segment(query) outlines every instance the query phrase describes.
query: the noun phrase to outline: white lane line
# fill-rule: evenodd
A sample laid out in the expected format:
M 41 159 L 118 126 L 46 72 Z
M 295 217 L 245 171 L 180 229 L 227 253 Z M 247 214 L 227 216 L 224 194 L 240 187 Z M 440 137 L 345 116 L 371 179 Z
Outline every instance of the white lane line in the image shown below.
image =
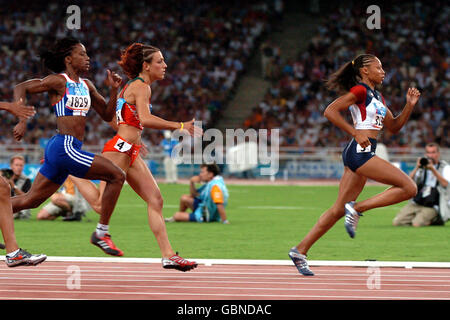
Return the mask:
M 343 267 L 388 267 L 411 268 L 443 268 L 450 269 L 450 262 L 412 262 L 390 261 L 343 261 L 321 260 L 310 260 L 308 265 L 312 266 Z M 75 257 L 49 256 L 46 262 L 103 262 L 126 263 L 161 263 L 161 258 L 141 258 L 107 257 Z M 284 260 L 262 260 L 240 259 L 191 259 L 202 265 L 202 264 L 215 265 L 251 265 L 288 266 L 293 266 L 292 261 L 286 259 Z M 0 260 L 4 260 L 5 256 L 0 256 Z
M 246 283 L 242 280 L 255 280 L 255 277 L 203 277 L 199 280 L 195 277 L 194 279 L 185 279 L 190 277 L 184 277 L 184 279 L 180 279 L 180 276 L 145 276 L 145 278 L 137 276 L 124 276 L 119 279 L 115 276 L 102 276 L 100 280 L 98 276 L 96 276 L 81 274 L 83 281 L 109 281 L 113 282 L 122 281 L 126 282 L 139 281 L 143 282 L 148 281 L 203 281 L 209 282 L 220 281 L 221 278 L 226 281 L 231 279 Z M 438 283 L 436 286 L 442 285 L 447 286 L 445 283 L 450 283 L 450 280 L 438 280 L 416 279 L 404 279 L 386 280 L 382 279 L 382 284 L 387 284 L 388 281 L 393 282 L 392 285 L 404 283 L 410 286 L 418 286 L 422 283 L 425 283 L 424 286 L 431 285 L 433 282 Z M 59 276 L 59 278 L 52 277 L 55 280 L 66 280 L 67 277 L 60 274 L 43 274 L 39 276 L 18 277 L 1 277 L 2 280 L 11 280 L 18 279 L 31 281 L 32 280 L 38 280 L 42 279 L 42 276 L 53 276 L 51 275 Z M 328 284 L 333 285 L 337 285 L 341 282 L 336 282 L 339 281 L 347 281 L 359 283 L 366 283 L 367 277 L 360 279 L 338 278 L 334 283 L 332 279 L 324 279 L 320 282 L 311 282 L 313 283 L 319 285 Z M 266 280 L 273 280 L 277 281 L 282 280 L 288 280 L 285 285 L 297 285 L 301 286 L 312 283 L 310 282 L 298 281 L 293 282 L 292 280 L 283 278 L 263 278 Z
M 272 281 L 241 281 L 219 280 L 214 280 L 213 282 L 218 284 L 222 283 L 255 284 L 282 285 L 287 286 L 301 285 L 304 286 L 308 285 L 325 286 L 367 286 L 365 279 L 358 282 L 349 283 L 347 279 L 337 279 L 332 282 L 310 282 L 304 281 L 300 282 Z M 382 280 L 381 285 L 385 286 L 426 287 L 450 287 L 450 284 L 444 284 L 440 281 L 414 280 L 407 280 L 403 282 L 423 282 L 427 283 L 432 282 L 437 282 L 440 284 L 424 284 L 416 283 L 412 284 L 408 283 L 400 283 L 398 282 L 388 283 Z M 4 277 L 0 277 L 0 284 L 8 285 L 10 282 L 2 282 L 2 280 L 11 281 L 24 280 L 31 281 L 29 280 L 38 281 L 66 281 L 68 276 L 61 276 L 59 277 L 53 277 L 49 278 L 43 277 L 16 277 L 12 278 Z M 151 279 L 120 279 L 114 278 L 112 279 L 103 279 L 104 281 L 113 282 L 124 282 L 128 283 L 133 282 L 162 282 L 166 283 L 168 280 L 163 278 Z M 208 280 L 188 279 L 176 279 L 177 282 L 194 283 L 211 283 L 212 281 Z M 82 282 L 97 282 L 102 281 L 97 278 L 91 279 L 82 276 Z
M 46 294 L 52 293 L 55 294 L 71 294 L 78 295 L 82 294 L 87 295 L 93 295 L 98 294 L 106 296 L 108 295 L 151 296 L 159 296 L 166 295 L 171 296 L 171 300 L 176 300 L 173 296 L 180 296 L 181 300 L 186 300 L 187 295 L 193 297 L 205 296 L 209 301 L 211 296 L 220 297 L 228 297 L 235 299 L 238 297 L 245 299 L 254 298 L 272 298 L 285 299 L 302 298 L 309 299 L 314 298 L 337 299 L 391 299 L 436 300 L 450 300 L 450 297 L 446 298 L 441 296 L 437 297 L 398 296 L 365 296 L 319 295 L 298 295 L 268 294 L 246 294 L 232 293 L 228 294 L 224 293 L 188 293 L 184 292 L 180 293 L 179 291 L 159 293 L 160 292 L 119 292 L 97 291 L 83 291 L 79 290 L 73 291 L 49 290 L 51 291 L 33 290 L 26 290 L 18 289 L 20 290 L 14 290 L 14 294 L 21 293 Z M 11 292 L 8 290 L 0 289 L 0 292 Z M 87 300 L 90 299 L 83 295 L 83 300 Z M 376 291 L 372 290 L 371 293 Z M 95 297 L 93 299 L 98 300 Z
M 245 278 L 244 275 L 257 276 L 275 276 L 279 278 L 276 278 L 271 277 L 270 279 L 288 279 L 295 278 L 300 280 L 304 278 L 296 272 L 287 273 L 271 272 L 217 272 L 208 272 L 197 270 L 186 273 L 176 272 L 177 275 L 185 277 L 195 277 L 218 278 L 214 275 L 227 275 L 227 278 Z M 169 271 L 112 271 L 94 270 L 84 271 L 80 268 L 81 273 L 85 275 L 94 277 L 99 275 L 106 276 L 113 276 L 117 274 L 123 277 L 142 277 L 169 276 L 176 273 Z M 23 270 L 5 271 L 0 270 L 0 275 L 38 275 L 59 275 L 66 272 L 67 269 L 62 269 L 58 274 L 57 270 L 52 270 L 40 269 L 30 273 L 22 269 Z M 450 275 L 440 275 L 406 274 L 384 274 L 382 271 L 381 276 L 383 278 L 396 278 L 400 277 L 415 278 L 438 278 L 446 282 L 450 280 L 446 280 Z M 356 280 L 358 278 L 367 279 L 368 275 L 367 273 L 356 274 L 342 273 L 318 273 L 315 279 L 320 280 L 320 277 L 326 276 L 330 276 L 334 277 L 343 276 Z
M 156 272 L 168 272 L 161 270 L 161 267 L 152 266 L 143 266 L 136 264 L 132 266 L 112 266 L 110 265 L 97 263 L 97 265 L 82 265 L 85 263 L 76 263 L 83 271 L 93 271 L 104 272 L 102 271 L 98 271 L 99 267 L 106 272 L 115 272 L 119 273 L 128 272 L 134 272 L 138 273 L 143 272 L 147 272 L 153 274 Z M 446 276 L 450 276 L 450 270 L 444 269 L 436 269 L 432 270 L 428 269 L 390 270 L 384 268 L 379 270 L 384 274 L 403 276 L 408 275 L 433 275 L 437 276 L 441 275 Z M 0 274 L 3 270 L 7 272 L 16 273 L 25 270 L 32 272 L 51 271 L 58 271 L 65 272 L 67 267 L 75 264 L 73 263 L 58 263 L 58 265 L 51 265 L 47 264 L 38 266 L 40 268 L 33 269 L 29 268 L 25 269 L 18 269 L 4 268 L 0 265 Z M 260 266 L 256 267 L 259 272 L 264 272 L 266 267 L 268 272 L 276 273 L 278 275 L 292 275 L 292 271 L 296 269 L 293 265 L 288 267 L 278 266 Z M 321 272 L 334 272 L 331 274 L 336 275 L 335 271 L 339 271 L 340 274 L 352 275 L 359 274 L 366 274 L 366 267 L 356 267 L 350 270 L 331 270 L 327 267 L 318 267 L 316 270 L 322 275 L 327 275 Z M 237 270 L 239 273 L 246 272 L 254 272 L 255 268 L 250 268 L 227 265 L 214 265 L 215 273 L 222 272 L 229 273 Z M 212 268 L 210 267 L 201 266 L 193 271 L 196 273 L 199 272 L 208 272 L 204 269 Z
M 163 289 L 176 289 L 181 291 L 187 289 L 216 290 L 224 291 L 225 290 L 237 290 L 241 291 L 244 290 L 267 291 L 293 291 L 291 292 L 300 291 L 328 291 L 353 292 L 389 292 L 416 293 L 420 292 L 421 294 L 428 293 L 437 293 L 441 294 L 450 293 L 450 291 L 440 290 L 412 290 L 402 289 L 404 290 L 396 289 L 373 289 L 373 290 L 366 288 L 362 289 L 322 288 L 290 288 L 244 287 L 213 286 L 185 286 L 181 287 L 178 285 L 122 285 L 100 284 L 81 284 L 81 287 L 106 288 L 124 288 L 128 289 L 137 288 L 144 288 L 148 289 L 152 288 Z M 21 287 L 32 286 L 48 287 L 61 286 L 65 287 L 65 284 L 46 284 L 29 283 L 21 285 L 23 286 Z M 76 292 L 79 290 L 68 290 L 65 292 Z M 123 291 L 111 291 L 115 293 L 120 293 Z M 136 291 L 126 291 L 124 292 L 131 293 Z M 450 294 L 447 298 L 450 299 Z

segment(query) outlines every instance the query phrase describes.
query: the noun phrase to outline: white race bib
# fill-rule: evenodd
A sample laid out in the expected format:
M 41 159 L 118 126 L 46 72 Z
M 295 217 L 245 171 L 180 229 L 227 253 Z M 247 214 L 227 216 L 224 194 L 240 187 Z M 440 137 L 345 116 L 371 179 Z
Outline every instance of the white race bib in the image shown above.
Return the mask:
M 125 152 L 129 151 L 132 147 L 132 145 L 125 141 L 119 138 L 114 146 L 115 150 L 116 149 L 120 152 Z
M 362 148 L 358 143 L 356 147 L 356 152 L 359 153 L 366 153 L 371 152 L 371 148 L 372 146 L 370 145 L 365 148 Z

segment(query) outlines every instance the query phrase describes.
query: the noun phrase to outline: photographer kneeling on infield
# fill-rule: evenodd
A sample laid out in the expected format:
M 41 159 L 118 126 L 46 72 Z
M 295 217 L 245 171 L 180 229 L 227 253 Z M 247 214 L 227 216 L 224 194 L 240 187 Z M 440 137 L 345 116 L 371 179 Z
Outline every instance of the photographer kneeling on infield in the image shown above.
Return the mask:
M 166 218 L 165 222 L 176 222 L 180 221 L 191 222 L 211 222 L 220 221 L 225 224 L 229 223 L 226 216 L 225 208 L 227 204 L 229 195 L 223 177 L 219 175 L 220 171 L 219 167 L 215 164 L 202 164 L 199 176 L 193 176 L 190 180 L 190 194 L 183 195 L 180 200 L 180 211 L 175 213 L 171 218 Z M 196 190 L 195 183 L 205 182 L 205 184 Z M 189 207 L 192 211 L 192 213 L 185 212 Z
M 402 208 L 393 221 L 393 226 L 400 226 L 411 225 L 416 227 L 432 225 L 444 225 L 446 221 L 450 219 L 450 165 L 446 162 L 440 159 L 440 154 L 439 145 L 435 143 L 428 143 L 425 148 L 426 157 L 419 158 L 414 169 L 410 174 L 416 183 L 418 188 L 418 193 L 406 206 Z
M 14 155 L 10 160 L 10 169 L 6 168 L 1 170 L 1 174 L 7 181 L 10 185 L 11 189 L 11 197 L 24 194 L 30 190 L 32 183 L 31 179 L 24 175 L 23 171 L 25 167 L 25 158 L 20 155 Z M 31 209 L 25 209 L 18 212 L 13 213 L 14 219 L 30 219 L 31 215 Z

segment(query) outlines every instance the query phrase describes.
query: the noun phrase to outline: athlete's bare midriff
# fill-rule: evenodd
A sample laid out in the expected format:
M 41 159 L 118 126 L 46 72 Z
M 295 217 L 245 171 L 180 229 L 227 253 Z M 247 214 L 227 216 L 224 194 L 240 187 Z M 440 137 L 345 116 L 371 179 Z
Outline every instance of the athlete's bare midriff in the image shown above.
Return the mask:
M 65 116 L 63 117 L 57 117 L 57 123 L 58 133 L 60 134 L 73 136 L 79 140 L 83 142 L 85 132 L 86 122 L 86 116 Z
M 364 133 L 368 138 L 377 139 L 378 136 L 380 132 L 380 130 L 363 129 L 357 129 L 358 131 Z
M 118 129 L 117 134 L 128 142 L 131 143 L 139 145 L 141 144 L 141 138 L 142 130 L 139 129 L 133 126 L 132 126 L 125 124 L 120 124 Z

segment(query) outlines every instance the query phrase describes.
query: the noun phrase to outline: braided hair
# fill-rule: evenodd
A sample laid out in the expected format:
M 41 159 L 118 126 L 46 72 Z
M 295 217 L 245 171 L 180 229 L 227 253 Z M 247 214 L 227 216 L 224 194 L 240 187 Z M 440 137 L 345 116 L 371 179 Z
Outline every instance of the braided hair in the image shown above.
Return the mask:
M 369 54 L 361 54 L 353 60 L 348 62 L 339 68 L 335 73 L 331 74 L 327 81 L 326 80 L 326 85 L 329 90 L 336 91 L 341 94 L 346 92 L 361 81 L 360 68 L 364 67 L 368 65 L 374 60 L 376 59 L 376 56 Z
M 136 78 L 142 70 L 143 66 L 143 62 L 151 62 L 154 54 L 155 53 L 160 51 L 160 49 L 150 45 L 145 45 L 141 43 L 133 43 L 124 50 L 123 50 L 121 55 L 121 59 L 118 63 L 121 67 L 127 76 L 131 79 Z

